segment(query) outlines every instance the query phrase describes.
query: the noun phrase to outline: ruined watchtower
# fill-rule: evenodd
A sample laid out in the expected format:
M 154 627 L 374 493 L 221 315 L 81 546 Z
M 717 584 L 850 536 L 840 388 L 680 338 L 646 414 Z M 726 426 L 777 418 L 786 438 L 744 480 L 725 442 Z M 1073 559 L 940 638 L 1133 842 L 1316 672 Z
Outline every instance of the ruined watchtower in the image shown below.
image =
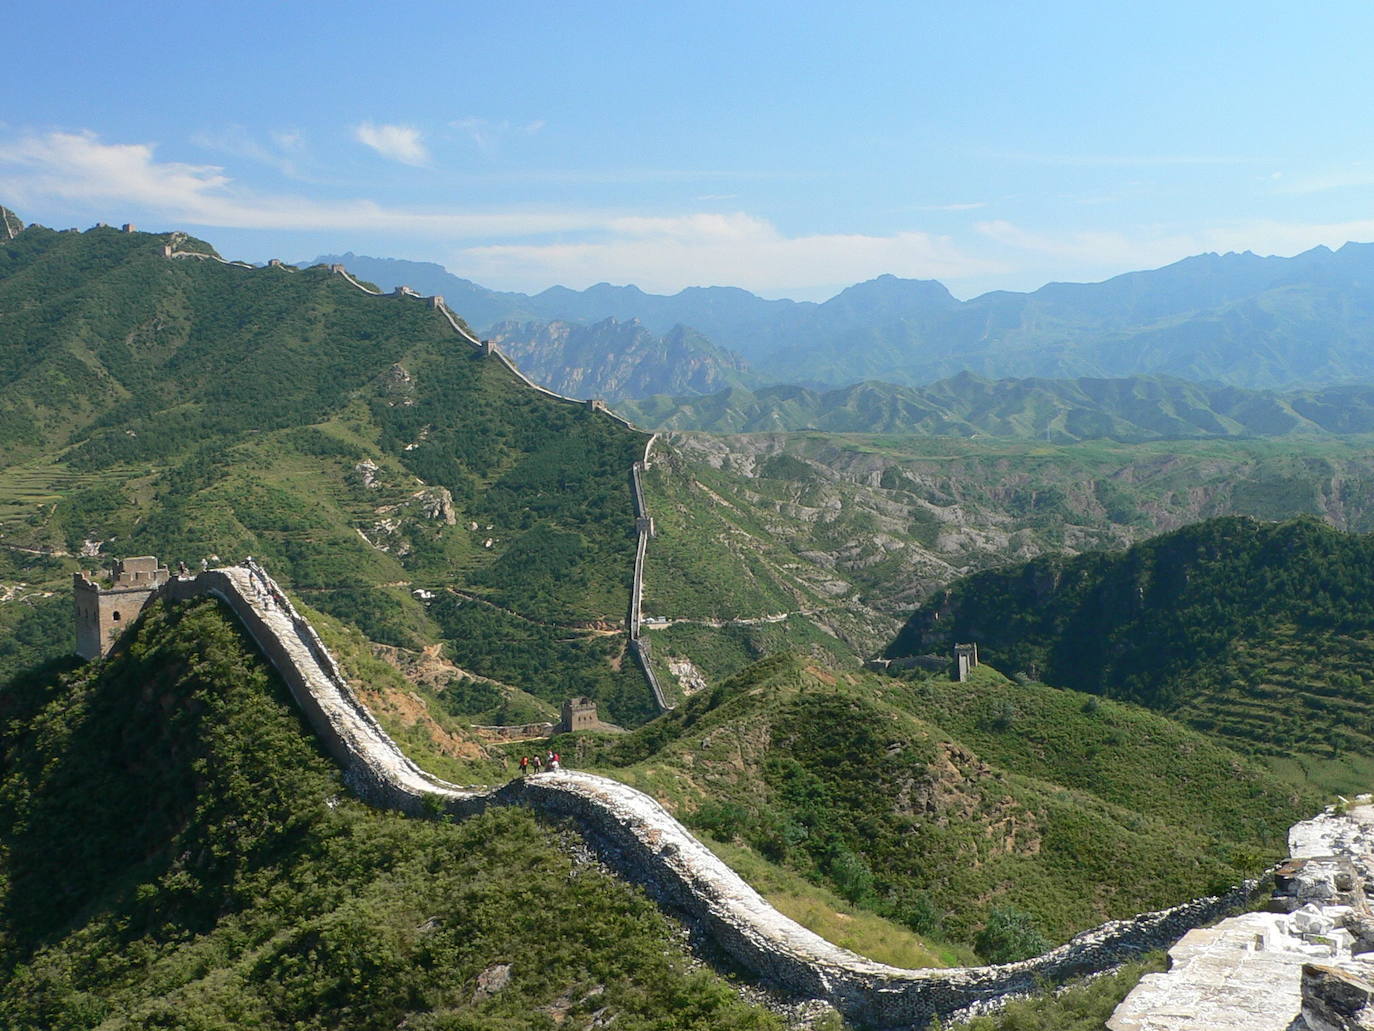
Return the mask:
M 596 702 L 586 697 L 573 697 L 565 700 L 562 705 L 562 718 L 558 729 L 559 733 L 598 729 L 600 725 L 598 718 Z
M 979 665 L 977 643 L 960 644 L 956 643 L 954 647 L 955 669 L 955 678 L 957 682 L 965 682 L 971 670 Z
M 124 629 L 135 620 L 151 596 L 169 577 L 168 569 L 159 565 L 155 557 L 145 556 L 118 560 L 114 564 L 112 586 L 103 586 L 84 571 L 73 574 L 75 623 L 76 627 L 76 654 L 87 661 L 102 658 L 107 654 Z

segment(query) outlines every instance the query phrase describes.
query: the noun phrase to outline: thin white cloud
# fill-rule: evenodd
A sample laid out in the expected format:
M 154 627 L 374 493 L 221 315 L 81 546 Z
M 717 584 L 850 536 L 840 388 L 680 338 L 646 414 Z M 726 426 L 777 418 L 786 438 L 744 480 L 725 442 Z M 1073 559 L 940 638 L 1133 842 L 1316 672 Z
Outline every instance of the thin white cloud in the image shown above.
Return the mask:
M 468 116 L 448 123 L 450 127 L 466 135 L 477 148 L 485 154 L 491 154 L 496 152 L 505 138 L 513 136 L 532 136 L 542 131 L 546 124 L 544 120 L 538 119 L 525 123 L 512 123 L 508 120 L 494 121 L 474 116 Z
M 982 209 L 988 207 L 988 201 L 975 202 L 917 205 L 911 210 L 927 212 L 958 212 Z
M 305 145 L 303 135 L 297 128 L 288 130 L 278 130 L 268 133 L 275 144 L 280 150 L 287 152 L 297 152 L 303 150 Z
M 1251 163 L 1262 159 L 1251 156 L 1234 155 L 1176 154 L 1064 154 L 1011 151 L 985 151 L 980 155 L 989 159 L 1055 166 L 1074 167 L 1133 167 L 1230 165 Z
M 58 202 L 100 217 L 137 207 L 139 220 L 183 225 L 280 230 L 346 230 L 354 234 L 380 232 L 455 243 L 466 239 L 484 242 L 457 252 L 452 266 L 465 274 L 523 288 L 557 281 L 584 285 L 607 279 L 664 289 L 729 282 L 760 290 L 801 291 L 839 286 L 886 272 L 909 276 L 957 279 L 1006 271 L 1001 265 L 968 255 L 949 238 L 911 231 L 889 235 L 839 234 L 787 236 L 767 221 L 742 213 L 696 213 L 672 216 L 638 215 L 595 210 L 425 211 L 387 207 L 365 199 L 322 201 L 298 195 L 263 195 L 240 188 L 221 166 L 158 161 L 150 144 L 107 144 L 91 133 L 53 133 L 0 142 L 0 195 L 21 202 Z
M 91 133 L 55 132 L 5 141 L 0 146 L 0 194 L 17 202 L 58 201 L 108 215 L 111 210 L 135 205 L 155 217 L 175 224 L 240 228 L 311 230 L 343 229 L 392 231 L 446 239 L 497 236 L 518 236 L 601 228 L 607 223 L 605 213 L 571 211 L 450 212 L 388 208 L 366 199 L 321 201 L 297 195 L 263 195 L 239 188 L 220 166 L 157 161 L 151 144 L 107 144 Z
M 298 160 L 306 151 L 303 135 L 296 129 L 268 132 L 268 142 L 262 142 L 242 125 L 230 125 L 214 129 L 204 129 L 192 134 L 190 141 L 205 150 L 248 159 L 271 167 L 292 178 L 301 178 Z
M 1291 178 L 1287 178 L 1280 172 L 1273 173 L 1269 178 L 1273 192 L 1291 195 L 1306 195 L 1344 189 L 1374 187 L 1374 166 L 1366 162 L 1358 162 L 1348 166 L 1319 173 Z
M 410 126 L 364 122 L 354 127 L 354 138 L 383 156 L 402 163 L 415 166 L 429 165 L 430 156 L 419 129 Z
M 902 232 L 884 236 L 849 234 L 783 235 L 770 222 L 742 213 L 655 217 L 639 216 L 616 218 L 607 225 L 607 238 L 580 242 L 481 245 L 460 250 L 451 258 L 451 266 L 476 279 L 496 285 L 552 281 L 579 288 L 603 280 L 634 283 L 648 290 L 673 291 L 691 285 L 731 284 L 769 293 L 814 294 L 885 273 L 916 278 L 958 279 L 1005 272 L 1003 265 L 967 254 L 949 238 L 918 232 Z
M 787 235 L 770 222 L 744 212 L 697 212 L 667 216 L 602 210 L 526 209 L 483 211 L 389 207 L 365 198 L 326 200 L 290 193 L 263 194 L 242 187 L 219 165 L 158 160 L 151 144 L 106 143 L 90 132 L 56 132 L 0 137 L 0 197 L 15 206 L 56 207 L 74 215 L 166 225 L 300 231 L 346 231 L 353 240 L 379 235 L 434 241 L 431 252 L 447 246 L 452 269 L 494 286 L 527 289 L 558 281 L 576 287 L 607 279 L 670 292 L 688 285 L 735 284 L 766 293 L 823 296 L 825 291 L 883 273 L 944 280 L 968 286 L 990 283 L 1031 288 L 1048 278 L 1093 278 L 1166 263 L 1203 251 L 1251 250 L 1289 255 L 1322 243 L 1336 248 L 1348 240 L 1374 240 L 1374 218 L 1322 224 L 1255 220 L 1203 226 L 1143 225 L 1120 231 L 1042 229 L 1007 220 L 984 220 L 967 239 L 916 231 Z M 270 145 L 281 153 L 305 145 L 287 131 Z

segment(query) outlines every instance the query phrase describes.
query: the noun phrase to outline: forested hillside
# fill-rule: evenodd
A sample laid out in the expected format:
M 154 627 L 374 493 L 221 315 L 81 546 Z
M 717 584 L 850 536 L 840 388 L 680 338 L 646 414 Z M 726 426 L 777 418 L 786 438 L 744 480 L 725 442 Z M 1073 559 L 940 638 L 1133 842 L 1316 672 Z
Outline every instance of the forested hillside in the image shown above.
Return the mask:
M 1136 701 L 1250 749 L 1279 755 L 1367 756 L 1374 741 L 1374 684 L 1369 680 L 1370 658 L 1374 653 L 1374 537 L 1338 532 L 1310 518 L 1276 524 L 1226 517 L 1185 528 L 1118 552 L 1043 557 L 1032 562 L 973 575 L 936 594 L 913 616 L 886 652 L 895 657 L 944 647 L 953 640 L 976 641 L 987 662 L 1061 686 Z
M 796 386 L 769 386 L 752 391 L 736 386 L 700 397 L 701 390 L 685 396 L 659 396 L 617 403 L 617 409 L 644 427 L 724 433 L 798 431 L 1000 437 L 1061 443 L 1100 439 L 1128 442 L 1170 438 L 1267 437 L 1370 433 L 1374 428 L 1374 388 L 1354 385 L 1285 392 L 1261 391 L 1161 377 L 1136 376 L 1117 379 L 1009 379 L 992 381 L 966 372 L 952 378 L 917 388 L 872 381 L 823 392 Z
M 136 637 L 109 663 L 72 672 L 38 671 L 0 693 L 0 1025 L 13 1031 L 175 1028 L 373 1029 L 399 1026 L 429 1031 L 612 1026 L 641 1029 L 781 1028 L 775 1016 L 743 1002 L 724 981 L 690 960 L 672 926 L 643 895 L 590 864 L 571 829 L 538 822 L 525 811 L 496 811 L 458 825 L 378 813 L 353 800 L 298 715 L 284 687 L 214 601 L 151 609 Z
M 536 392 L 457 334 L 442 314 L 415 297 L 371 297 L 325 267 L 244 269 L 208 259 L 163 257 L 168 237 L 104 229 L 58 233 L 34 225 L 0 247 L 0 447 L 0 574 L 10 602 L 0 606 L 9 670 L 69 648 L 66 587 L 71 569 L 100 565 L 110 555 L 151 554 L 197 567 L 202 557 L 256 555 L 313 604 L 358 626 L 375 641 L 416 651 L 439 641 L 456 666 L 522 687 L 555 704 L 571 693 L 597 696 L 613 717 L 633 723 L 653 711 L 652 695 L 632 662 L 621 662 L 635 536 L 628 473 L 646 439 L 611 417 Z M 209 246 L 179 237 L 177 248 L 207 251 Z

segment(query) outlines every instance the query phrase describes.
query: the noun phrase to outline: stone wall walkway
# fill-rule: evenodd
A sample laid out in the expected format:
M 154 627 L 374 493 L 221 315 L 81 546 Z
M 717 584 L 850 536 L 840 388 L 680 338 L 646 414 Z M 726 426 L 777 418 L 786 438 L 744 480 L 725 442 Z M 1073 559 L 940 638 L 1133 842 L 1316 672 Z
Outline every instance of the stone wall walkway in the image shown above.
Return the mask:
M 1192 928 L 1233 911 L 1256 891 L 1252 882 L 1223 897 L 1200 899 L 1166 910 L 1105 924 L 1040 957 L 1015 964 L 970 968 L 905 970 L 874 962 L 838 947 L 782 915 L 650 797 L 610 778 L 570 771 L 534 775 L 494 788 L 451 785 L 421 770 L 397 746 L 355 696 L 326 647 L 275 582 L 258 565 L 248 564 L 173 579 L 161 589 L 163 596 L 178 599 L 214 595 L 229 605 L 287 684 L 315 732 L 342 767 L 347 784 L 366 802 L 420 816 L 444 812 L 463 818 L 493 805 L 522 805 L 576 821 L 606 863 L 626 877 L 645 884 L 658 900 L 684 917 L 738 963 L 771 984 L 803 996 L 826 999 L 848 1017 L 878 1028 L 926 1027 L 933 1019 L 994 1008 L 1006 995 L 1036 992 L 1042 985 L 1111 968 L 1142 952 L 1165 946 Z
M 1343 814 L 1331 812 L 1295 825 L 1289 832 L 1290 861 L 1279 868 L 1280 893 L 1274 906 L 1290 912 L 1255 912 L 1228 919 L 1214 927 L 1190 931 L 1170 952 L 1170 968 L 1166 973 L 1147 975 L 1117 1009 L 1107 1024 L 1109 1031 L 1291 1031 L 1322 1029 L 1322 1018 L 1309 1013 L 1303 1018 L 1303 967 L 1314 963 L 1352 972 L 1365 983 L 1374 978 L 1374 953 L 1356 953 L 1352 950 L 1374 944 L 1360 941 L 1345 925 L 1359 926 L 1371 916 L 1363 886 L 1374 871 L 1374 806 L 1360 805 Z

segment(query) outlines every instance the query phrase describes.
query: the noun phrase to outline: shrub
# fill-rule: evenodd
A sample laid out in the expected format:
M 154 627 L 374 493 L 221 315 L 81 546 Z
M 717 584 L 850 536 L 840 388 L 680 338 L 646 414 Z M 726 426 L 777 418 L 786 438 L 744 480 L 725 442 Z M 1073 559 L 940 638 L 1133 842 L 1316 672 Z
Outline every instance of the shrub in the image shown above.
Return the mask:
M 1030 914 L 1010 906 L 993 908 L 984 927 L 977 935 L 974 943 L 977 951 L 988 963 L 1009 963 L 1039 955 L 1049 949 L 1051 943 L 1039 930 Z

